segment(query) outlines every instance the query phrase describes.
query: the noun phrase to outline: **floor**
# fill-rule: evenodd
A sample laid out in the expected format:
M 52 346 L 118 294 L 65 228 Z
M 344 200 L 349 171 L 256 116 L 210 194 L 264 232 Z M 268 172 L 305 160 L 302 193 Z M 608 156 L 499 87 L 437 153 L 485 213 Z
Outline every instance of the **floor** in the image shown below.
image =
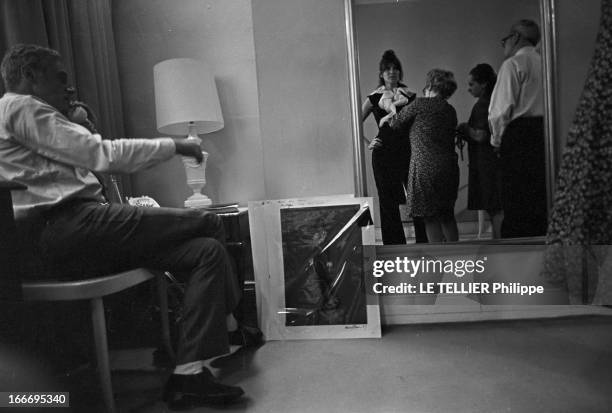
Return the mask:
M 216 360 L 216 372 L 226 383 L 242 385 L 247 396 L 241 403 L 223 408 L 198 408 L 191 412 L 352 412 L 412 412 L 416 413 L 453 412 L 505 412 L 604 413 L 612 410 L 612 316 L 589 316 L 554 319 L 400 326 L 386 327 L 382 339 L 290 341 L 271 341 L 255 351 L 241 352 Z M 151 349 L 112 351 L 114 388 L 117 402 L 121 412 L 167 412 L 159 397 L 167 372 L 151 368 Z M 34 380 L 54 382 L 57 388 L 70 389 L 73 412 L 101 412 L 95 377 L 85 370 L 62 378 L 60 386 L 55 379 L 38 375 Z M 5 370 L 13 363 L 23 369 L 22 375 L 32 371 L 25 358 L 11 357 Z M 12 379 L 19 381 L 19 374 Z
M 491 227 L 489 222 L 485 221 L 481 234 L 478 233 L 478 221 L 467 221 L 458 223 L 459 235 L 459 241 L 489 240 L 492 239 Z M 412 223 L 404 220 L 403 223 L 404 232 L 407 240 L 407 244 L 411 244 L 415 243 L 415 239 L 414 228 Z M 375 243 L 378 245 L 382 245 L 382 235 L 380 227 L 375 227 Z

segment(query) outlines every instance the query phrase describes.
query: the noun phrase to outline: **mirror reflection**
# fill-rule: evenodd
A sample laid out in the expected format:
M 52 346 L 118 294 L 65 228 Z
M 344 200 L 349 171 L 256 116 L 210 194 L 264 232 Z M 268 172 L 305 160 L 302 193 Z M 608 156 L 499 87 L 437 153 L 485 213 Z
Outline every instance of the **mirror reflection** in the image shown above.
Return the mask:
M 543 124 L 545 115 L 541 48 L 538 27 L 542 27 L 539 0 L 521 0 L 509 3 L 499 0 L 423 0 L 385 1 L 359 0 L 353 3 L 353 12 L 362 106 L 363 137 L 366 141 L 366 172 L 368 192 L 378 198 L 377 212 L 384 244 L 465 240 L 539 236 L 546 232 L 546 187 L 545 144 Z

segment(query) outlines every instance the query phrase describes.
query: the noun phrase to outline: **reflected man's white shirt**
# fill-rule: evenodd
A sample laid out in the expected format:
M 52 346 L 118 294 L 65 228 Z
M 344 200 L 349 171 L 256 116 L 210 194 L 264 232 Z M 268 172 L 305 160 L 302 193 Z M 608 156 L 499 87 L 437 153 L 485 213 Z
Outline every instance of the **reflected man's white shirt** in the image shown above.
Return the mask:
M 514 56 L 510 57 L 503 62 L 498 73 L 496 84 L 492 94 L 489 109 L 489 121 L 491 132 L 491 146 L 500 147 L 503 133 L 510 122 L 520 117 L 528 117 L 543 116 L 544 111 L 543 96 L 542 67 L 542 60 L 540 55 L 534 47 L 529 46 L 519 49 Z

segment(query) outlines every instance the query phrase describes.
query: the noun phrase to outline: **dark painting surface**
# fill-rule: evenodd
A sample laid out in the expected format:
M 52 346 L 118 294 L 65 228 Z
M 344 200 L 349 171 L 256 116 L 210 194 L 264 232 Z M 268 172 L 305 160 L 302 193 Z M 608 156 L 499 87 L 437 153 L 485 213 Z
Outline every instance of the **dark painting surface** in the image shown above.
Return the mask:
M 362 239 L 360 226 L 356 223 L 346 227 L 347 223 L 360 211 L 360 205 L 349 205 L 323 206 L 297 208 L 288 208 L 280 210 L 284 267 L 286 326 L 361 324 L 367 324 L 367 313 L 363 265 Z

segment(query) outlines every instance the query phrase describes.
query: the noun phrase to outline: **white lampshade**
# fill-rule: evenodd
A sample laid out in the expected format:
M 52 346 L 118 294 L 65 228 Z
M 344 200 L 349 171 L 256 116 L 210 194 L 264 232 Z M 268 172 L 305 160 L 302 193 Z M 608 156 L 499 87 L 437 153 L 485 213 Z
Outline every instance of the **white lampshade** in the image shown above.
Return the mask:
M 196 133 L 201 134 L 217 131 L 224 127 L 224 122 L 214 78 L 211 72 L 203 62 L 189 58 L 178 58 L 163 61 L 158 63 L 154 66 L 154 85 L 156 112 L 157 130 L 161 133 L 172 135 L 187 135 L 189 131 L 189 124 L 192 123 Z

